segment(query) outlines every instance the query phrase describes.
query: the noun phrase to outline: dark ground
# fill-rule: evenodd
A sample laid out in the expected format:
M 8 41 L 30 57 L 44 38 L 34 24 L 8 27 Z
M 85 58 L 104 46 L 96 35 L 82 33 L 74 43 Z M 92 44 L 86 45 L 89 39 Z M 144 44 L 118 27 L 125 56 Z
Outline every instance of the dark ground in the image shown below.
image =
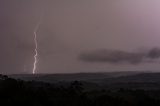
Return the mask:
M 9 106 L 13 105 L 20 106 L 73 106 L 160 106 L 160 73 L 98 73 L 87 73 L 83 73 L 79 74 L 63 74 L 51 75 L 47 74 L 35 75 L 13 75 L 9 76 L 0 75 L 0 104 L 3 106 Z

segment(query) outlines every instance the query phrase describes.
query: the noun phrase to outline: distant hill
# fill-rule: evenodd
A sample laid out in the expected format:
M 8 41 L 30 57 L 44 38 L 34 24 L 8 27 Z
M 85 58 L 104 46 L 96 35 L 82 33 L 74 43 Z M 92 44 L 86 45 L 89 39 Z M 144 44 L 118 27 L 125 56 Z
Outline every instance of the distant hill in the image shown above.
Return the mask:
M 32 81 L 32 80 L 45 82 L 52 83 L 65 84 L 74 81 L 79 81 L 83 83 L 86 88 L 91 89 L 97 89 L 101 88 L 106 89 L 117 89 L 121 88 L 132 89 L 160 89 L 160 73 L 139 72 L 110 72 L 108 73 L 86 73 L 68 74 L 38 74 L 34 75 L 32 74 L 28 74 L 10 75 L 9 77 L 17 79 L 20 79 L 28 81 Z
M 36 75 L 32 74 L 16 74 L 10 75 L 8 76 L 16 79 L 28 80 L 27 81 L 33 80 L 47 82 L 54 83 L 58 81 L 76 81 L 74 80 L 81 81 L 97 82 L 98 82 L 105 79 L 110 79 L 114 78 L 125 77 L 133 75 L 141 74 L 143 72 L 109 72 L 105 73 L 83 73 L 67 74 L 34 74 Z

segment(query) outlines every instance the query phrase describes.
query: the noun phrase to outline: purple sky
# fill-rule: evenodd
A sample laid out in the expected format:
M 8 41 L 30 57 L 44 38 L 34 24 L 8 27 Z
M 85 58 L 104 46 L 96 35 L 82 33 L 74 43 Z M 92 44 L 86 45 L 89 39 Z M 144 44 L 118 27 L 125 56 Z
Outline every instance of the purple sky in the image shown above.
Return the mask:
M 0 57 L 0 73 L 32 73 L 34 58 L 34 30 L 42 11 L 44 11 L 43 21 L 37 33 L 38 41 L 38 51 L 39 55 L 36 73 L 56 73 L 97 72 L 120 71 L 137 71 L 139 70 L 156 71 L 160 69 L 159 60 L 159 55 L 153 59 L 146 57 L 147 53 L 154 48 L 157 48 L 156 55 L 159 54 L 160 36 L 160 1 L 156 0 L 131 0 L 133 1 L 125 0 L 42 0 L 40 3 L 40 0 L 7 0 L 3 1 L 0 1 L 0 11 L 1 15 L 0 22 L 0 50 L 1 48 Z M 82 54 L 86 54 L 96 57 L 97 60 L 106 58 L 106 56 L 111 57 L 108 59 L 113 59 L 106 51 L 113 53 L 117 56 L 116 59 L 121 59 L 116 63 L 105 61 L 101 62 L 97 61 L 93 62 L 84 61 L 79 58 Z M 140 62 L 137 64 L 131 64 L 130 61 L 135 56 L 139 56 Z M 118 51 L 122 51 L 121 54 L 120 56 Z

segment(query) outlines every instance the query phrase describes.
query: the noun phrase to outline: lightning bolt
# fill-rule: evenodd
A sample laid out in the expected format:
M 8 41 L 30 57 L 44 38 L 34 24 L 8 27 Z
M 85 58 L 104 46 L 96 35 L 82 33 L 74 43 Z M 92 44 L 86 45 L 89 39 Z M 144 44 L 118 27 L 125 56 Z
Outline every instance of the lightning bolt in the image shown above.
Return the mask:
M 41 16 L 40 14 L 40 17 L 37 24 L 36 25 L 35 29 L 34 30 L 34 36 L 35 50 L 34 48 L 35 53 L 34 57 L 34 61 L 32 73 L 33 74 L 37 73 L 36 72 L 38 60 L 38 44 L 37 37 L 37 33 L 39 29 L 43 19 L 43 11 Z

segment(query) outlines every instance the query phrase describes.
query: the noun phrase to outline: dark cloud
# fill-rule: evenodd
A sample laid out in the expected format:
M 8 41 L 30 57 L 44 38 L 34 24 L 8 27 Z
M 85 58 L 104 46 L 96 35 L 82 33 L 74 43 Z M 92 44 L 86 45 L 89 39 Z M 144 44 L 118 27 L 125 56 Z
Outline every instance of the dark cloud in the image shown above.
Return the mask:
M 143 53 L 136 53 L 121 51 L 120 50 L 129 50 L 142 47 L 150 48 L 159 46 L 159 21 L 160 17 L 159 12 L 159 3 L 154 4 L 154 0 L 146 2 L 139 1 L 113 0 L 0 0 L 0 73 L 4 74 L 21 73 L 25 70 L 29 73 L 31 73 L 33 68 L 34 58 L 35 53 L 34 30 L 38 22 L 41 15 L 45 15 L 37 32 L 38 50 L 38 54 L 37 73 L 61 73 L 80 72 L 115 71 L 115 70 L 119 71 L 124 70 L 128 71 L 133 70 L 159 70 L 160 67 L 155 60 L 160 57 L 159 53 L 159 49 L 155 48 L 150 51 Z M 100 64 L 85 64 L 86 61 L 92 62 L 123 63 L 137 64 L 144 62 L 149 62 L 152 64 L 143 64 L 135 66 L 125 65 L 125 67 L 120 65 Z M 110 48 L 111 50 L 97 50 L 96 48 Z M 82 54 L 78 57 L 81 59 L 74 59 L 82 50 Z M 96 50 L 98 51 L 88 52 L 84 52 L 87 50 Z M 85 61 L 84 63 L 78 60 Z M 119 49 L 116 51 L 113 49 Z
M 148 51 L 143 53 L 141 52 L 133 52 L 135 53 L 123 51 L 117 50 L 98 50 L 90 52 L 88 52 L 80 54 L 78 58 L 83 61 L 86 62 L 99 62 L 116 63 L 123 63 L 138 64 L 144 62 L 145 62 L 146 59 L 149 59 L 149 61 L 152 61 L 160 57 L 160 49 L 156 48 L 152 49 Z
M 155 48 L 151 49 L 148 53 L 147 57 L 151 59 L 155 59 L 160 58 L 160 48 Z

